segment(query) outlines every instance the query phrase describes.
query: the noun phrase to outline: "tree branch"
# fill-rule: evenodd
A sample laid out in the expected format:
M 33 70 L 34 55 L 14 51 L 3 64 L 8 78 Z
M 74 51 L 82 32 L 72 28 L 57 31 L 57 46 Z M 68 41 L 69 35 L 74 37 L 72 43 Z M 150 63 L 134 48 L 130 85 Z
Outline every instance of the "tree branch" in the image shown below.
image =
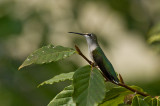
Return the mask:
M 124 83 L 124 81 L 121 75 L 119 74 L 120 79 L 120 83 L 118 83 L 118 84 L 112 81 L 110 81 L 110 82 L 117 85 L 125 88 L 137 94 L 139 94 L 145 97 L 147 96 L 151 96 L 152 98 L 152 96 L 148 94 L 137 90 L 132 88 Z M 94 67 L 94 63 L 91 61 L 85 56 L 83 54 L 79 48 L 79 47 L 75 45 L 75 48 L 78 54 L 84 58 L 90 65 Z M 102 74 L 104 73 L 101 73 L 104 77 L 106 80 L 107 81 L 109 81 L 108 78 L 104 75 Z
M 152 96 L 148 94 L 137 90 L 132 88 L 129 86 L 125 84 L 121 83 L 118 83 L 120 84 L 116 84 L 123 87 L 131 91 L 137 93 L 135 94 L 139 94 L 145 97 L 148 96 Z
M 91 61 L 85 56 L 83 54 L 77 45 L 75 45 L 75 48 L 78 54 L 84 58 L 89 64 L 93 66 L 94 63 Z

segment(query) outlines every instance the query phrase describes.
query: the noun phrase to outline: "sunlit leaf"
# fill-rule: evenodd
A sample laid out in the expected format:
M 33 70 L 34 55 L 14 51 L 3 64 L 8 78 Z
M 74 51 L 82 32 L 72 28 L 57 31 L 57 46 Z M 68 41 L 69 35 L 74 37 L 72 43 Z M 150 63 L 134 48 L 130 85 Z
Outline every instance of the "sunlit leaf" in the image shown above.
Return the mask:
M 73 77 L 73 81 L 74 89 L 73 98 L 77 105 L 78 106 L 95 106 L 102 102 L 103 98 L 104 100 L 105 95 L 105 91 L 106 91 L 105 87 L 105 82 L 103 77 L 99 71 L 98 69 L 94 68 L 93 69 L 89 66 L 84 66 L 86 67 L 79 68 L 75 73 Z
M 148 39 L 148 43 L 151 44 L 152 47 L 159 52 L 160 52 L 160 23 L 158 23 L 152 27 L 149 31 L 148 36 L 149 36 Z
M 146 102 L 149 106 L 152 106 L 152 97 L 148 96 L 144 98 L 144 102 L 145 100 Z
M 134 93 L 133 92 L 128 90 L 129 89 L 127 89 L 123 87 L 116 87 L 112 89 L 107 92 L 106 93 L 106 98 L 105 96 L 106 99 L 104 100 L 108 100 L 112 99 L 112 98 L 117 96 L 123 93 L 130 94 Z M 143 89 L 139 87 L 135 86 L 130 86 L 130 87 L 135 89 L 139 91 L 142 91 L 143 93 Z
M 119 104 L 123 104 L 124 102 L 124 98 L 125 94 L 123 94 L 118 96 L 114 98 L 113 98 L 110 100 L 106 101 L 99 106 L 118 106 Z
M 160 101 L 159 97 L 157 97 L 153 98 L 148 96 L 149 97 L 145 97 L 144 100 L 149 106 L 160 106 Z
M 160 105 L 160 96 L 159 96 L 156 98 L 158 102 L 157 101 L 157 105 Z
M 53 84 L 57 82 L 68 80 L 72 80 L 73 78 L 72 79 L 74 72 L 70 72 L 68 73 L 63 73 L 59 75 L 57 75 L 54 77 L 48 80 L 41 83 L 38 87 L 43 85 L 46 84 Z
M 33 64 L 40 64 L 49 63 L 53 61 L 56 61 L 61 60 L 70 56 L 75 53 L 75 50 L 74 49 L 60 46 L 55 46 L 55 47 L 52 45 L 47 45 L 49 46 L 45 46 L 37 50 L 28 56 L 27 58 L 19 68 L 20 69 L 23 67 Z
M 154 34 L 160 33 L 159 30 L 160 32 L 160 22 L 156 24 L 152 27 L 151 28 L 148 33 L 149 36 L 156 35 Z
M 158 34 L 156 34 L 149 38 L 148 42 L 151 44 L 153 44 L 157 42 L 158 43 L 159 42 L 160 44 L 160 33 Z
M 118 87 L 118 85 L 116 85 L 108 81 L 106 83 L 105 81 L 106 87 L 106 92 L 110 91 L 112 89 Z
M 153 98 L 152 102 L 152 106 L 159 106 L 157 105 L 158 101 L 156 98 Z
M 76 105 L 73 101 L 72 97 L 73 91 L 73 86 L 71 85 L 65 88 L 64 89 L 64 90 L 60 92 L 60 93 L 56 95 L 54 99 L 47 105 L 50 106 L 76 106 Z
M 125 88 L 121 87 L 115 87 L 110 90 L 106 92 L 106 95 L 104 101 L 100 106 L 110 106 L 112 104 L 114 106 L 120 105 L 121 103 L 121 105 L 124 104 L 125 101 L 124 100 L 126 95 L 131 94 L 132 94 L 134 93 L 130 91 Z M 140 87 L 134 86 L 130 86 L 130 87 L 135 89 L 139 91 L 143 91 Z
M 130 106 L 150 106 L 148 103 L 138 96 L 135 96 L 132 102 L 132 105 Z

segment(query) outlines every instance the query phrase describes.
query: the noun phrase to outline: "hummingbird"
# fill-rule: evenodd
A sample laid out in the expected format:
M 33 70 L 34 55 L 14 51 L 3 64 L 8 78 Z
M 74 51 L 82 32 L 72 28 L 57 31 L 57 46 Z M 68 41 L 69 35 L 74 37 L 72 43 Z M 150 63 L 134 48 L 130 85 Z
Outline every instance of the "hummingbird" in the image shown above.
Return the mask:
M 98 42 L 96 35 L 92 33 L 83 33 L 71 32 L 67 32 L 70 33 L 81 35 L 85 37 L 87 41 L 89 53 L 90 53 L 90 56 L 96 66 L 100 67 L 99 68 L 102 72 L 105 77 L 108 80 L 117 84 L 119 84 L 119 78 L 118 80 L 117 75 L 111 63 L 105 55 L 103 51 L 99 45 Z

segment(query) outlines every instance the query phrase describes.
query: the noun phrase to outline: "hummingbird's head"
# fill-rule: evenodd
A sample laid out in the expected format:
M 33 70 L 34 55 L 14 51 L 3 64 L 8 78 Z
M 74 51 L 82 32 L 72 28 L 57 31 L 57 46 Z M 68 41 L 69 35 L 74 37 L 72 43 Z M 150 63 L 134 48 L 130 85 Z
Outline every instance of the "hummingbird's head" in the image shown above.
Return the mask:
M 84 35 L 86 39 L 89 39 L 93 41 L 97 42 L 97 38 L 95 34 L 91 33 L 85 33 Z
M 91 33 L 80 33 L 74 32 L 70 32 L 68 33 L 72 33 L 84 36 L 86 38 L 87 42 L 93 42 L 97 43 L 97 38 L 95 34 Z

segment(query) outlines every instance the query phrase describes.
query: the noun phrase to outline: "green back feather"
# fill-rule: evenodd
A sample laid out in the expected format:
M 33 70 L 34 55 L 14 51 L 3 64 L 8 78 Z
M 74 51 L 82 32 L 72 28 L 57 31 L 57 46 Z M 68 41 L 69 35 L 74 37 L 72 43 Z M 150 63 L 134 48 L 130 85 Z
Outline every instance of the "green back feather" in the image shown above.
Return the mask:
M 95 57 L 97 61 L 95 61 L 96 63 L 99 62 L 103 63 L 104 66 L 107 70 L 109 74 L 113 76 L 116 81 L 119 81 L 117 77 L 117 75 L 112 65 L 105 55 L 101 48 L 99 47 L 97 47 L 92 53 L 93 57 Z

